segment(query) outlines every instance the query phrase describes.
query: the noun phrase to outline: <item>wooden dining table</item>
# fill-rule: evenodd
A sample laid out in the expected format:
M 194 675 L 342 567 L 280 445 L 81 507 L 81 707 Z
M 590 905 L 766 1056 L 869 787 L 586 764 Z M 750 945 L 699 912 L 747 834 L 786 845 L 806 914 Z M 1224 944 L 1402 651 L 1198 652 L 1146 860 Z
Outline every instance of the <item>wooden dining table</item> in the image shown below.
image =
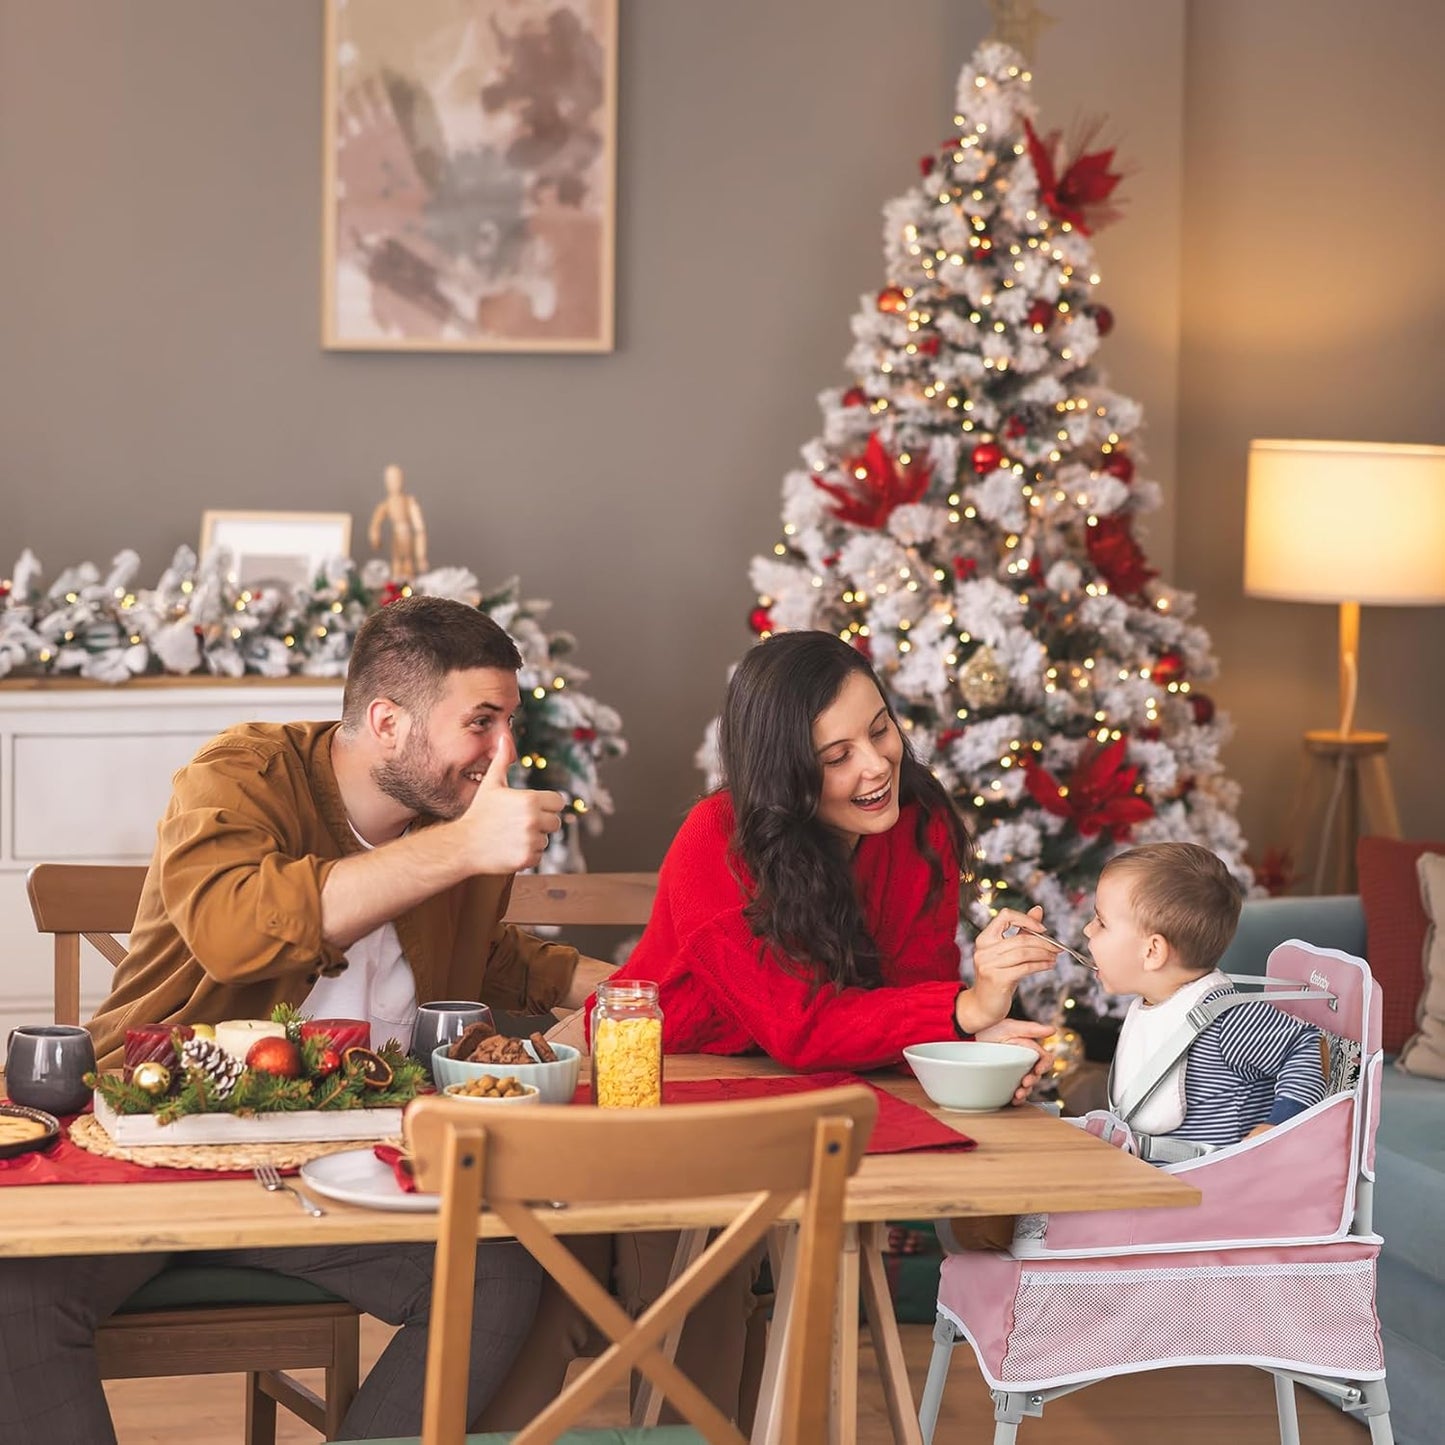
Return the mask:
M 844 1215 L 849 1229 L 839 1273 L 843 1299 L 856 1301 L 861 1292 L 895 1441 L 915 1445 L 921 1438 L 882 1261 L 887 1221 L 1009 1214 L 1189 1206 L 1198 1202 L 1200 1193 L 1187 1182 L 1133 1158 L 1043 1110 L 1027 1106 L 980 1114 L 955 1114 L 936 1109 L 911 1075 L 881 1072 L 868 1079 L 906 1102 L 919 1106 L 977 1141 L 975 1150 L 867 1155 L 848 1185 Z M 396 1212 L 326 1201 L 323 1217 L 308 1217 L 287 1195 L 264 1192 L 252 1179 L 154 1183 L 21 1186 L 0 1188 L 0 1257 L 191 1251 L 435 1240 L 438 1219 L 434 1213 Z M 728 1224 L 738 1207 L 736 1196 L 677 1201 L 649 1200 L 546 1211 L 543 1220 L 557 1234 L 706 1229 Z M 839 1310 L 833 1439 L 842 1445 L 856 1441 L 858 1310 L 847 1303 Z M 670 1080 L 775 1076 L 789 1072 L 768 1060 L 753 1057 L 669 1056 L 665 1069 Z M 767 1402 L 778 1351 L 771 1349 L 755 1441 L 768 1437 Z M 480 1238 L 500 1237 L 506 1230 L 485 1210 L 477 1219 Z

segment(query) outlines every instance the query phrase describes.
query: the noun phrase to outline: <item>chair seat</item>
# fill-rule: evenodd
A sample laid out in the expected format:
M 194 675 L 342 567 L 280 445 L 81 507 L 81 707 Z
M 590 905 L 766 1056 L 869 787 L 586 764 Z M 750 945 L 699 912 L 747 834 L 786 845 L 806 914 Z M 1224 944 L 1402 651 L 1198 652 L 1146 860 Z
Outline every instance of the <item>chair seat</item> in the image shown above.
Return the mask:
M 252 1306 L 339 1303 L 341 1298 L 308 1281 L 268 1270 L 231 1266 L 182 1264 L 168 1267 L 141 1286 L 119 1307 L 118 1315 L 160 1310 L 214 1306 Z
M 706 1439 L 690 1425 L 669 1425 L 650 1428 L 606 1427 L 570 1431 L 558 1438 L 555 1445 L 706 1445 Z M 488 1432 L 466 1435 L 464 1445 L 506 1445 L 515 1439 L 515 1432 Z M 420 1437 L 406 1437 L 387 1440 L 374 1440 L 366 1442 L 335 1442 L 335 1445 L 421 1445 Z

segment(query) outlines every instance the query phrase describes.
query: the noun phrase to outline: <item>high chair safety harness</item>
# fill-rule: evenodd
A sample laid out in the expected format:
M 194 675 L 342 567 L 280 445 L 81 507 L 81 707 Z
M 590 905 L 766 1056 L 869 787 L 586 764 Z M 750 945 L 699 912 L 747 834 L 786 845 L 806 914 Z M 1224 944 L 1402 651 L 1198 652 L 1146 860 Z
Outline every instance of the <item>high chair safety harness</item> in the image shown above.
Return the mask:
M 1109 1113 L 1129 1129 L 1136 1155 L 1152 1163 L 1178 1163 L 1212 1152 L 1217 1146 L 1186 1140 L 1173 1135 L 1153 1136 L 1133 1130 L 1130 1121 L 1183 1059 L 1197 1039 L 1219 1016 L 1231 1009 L 1247 1003 L 1316 999 L 1327 999 L 1331 1008 L 1337 1007 L 1337 997 L 1328 991 L 1283 980 L 1277 981 L 1255 975 L 1225 974 L 1230 983 L 1254 985 L 1257 991 L 1246 993 L 1218 993 L 1190 1008 L 1183 1021 L 1148 1060 L 1122 1099 L 1116 1099 L 1112 1062 L 1108 1082 Z

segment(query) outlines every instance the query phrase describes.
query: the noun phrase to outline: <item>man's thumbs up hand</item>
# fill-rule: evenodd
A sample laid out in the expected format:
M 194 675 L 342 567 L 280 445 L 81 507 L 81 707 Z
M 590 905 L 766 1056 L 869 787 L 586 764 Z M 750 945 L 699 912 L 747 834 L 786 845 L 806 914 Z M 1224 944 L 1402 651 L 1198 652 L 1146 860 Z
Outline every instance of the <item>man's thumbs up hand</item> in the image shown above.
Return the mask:
M 468 808 L 455 825 L 461 830 L 473 874 L 511 874 L 537 865 L 549 836 L 560 828 L 564 800 L 558 792 L 509 787 L 507 779 L 508 768 L 516 759 L 516 747 L 510 732 L 503 732 Z

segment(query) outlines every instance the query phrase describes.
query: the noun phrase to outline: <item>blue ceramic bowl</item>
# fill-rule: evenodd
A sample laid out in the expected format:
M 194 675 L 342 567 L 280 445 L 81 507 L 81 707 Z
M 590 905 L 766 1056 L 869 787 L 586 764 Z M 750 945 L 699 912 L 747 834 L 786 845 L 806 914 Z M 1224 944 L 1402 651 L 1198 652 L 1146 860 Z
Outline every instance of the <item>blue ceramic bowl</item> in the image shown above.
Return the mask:
M 519 1083 L 533 1085 L 538 1089 L 541 1102 L 566 1104 L 572 1101 L 579 1080 L 581 1053 L 576 1048 L 555 1042 L 552 1047 L 559 1059 L 554 1063 L 513 1064 L 505 1063 L 477 1063 L 453 1059 L 447 1056 L 448 1045 L 437 1046 L 432 1055 L 432 1074 L 438 1090 L 481 1076 L 515 1077 Z M 530 1041 L 523 1041 L 527 1052 L 536 1058 Z

